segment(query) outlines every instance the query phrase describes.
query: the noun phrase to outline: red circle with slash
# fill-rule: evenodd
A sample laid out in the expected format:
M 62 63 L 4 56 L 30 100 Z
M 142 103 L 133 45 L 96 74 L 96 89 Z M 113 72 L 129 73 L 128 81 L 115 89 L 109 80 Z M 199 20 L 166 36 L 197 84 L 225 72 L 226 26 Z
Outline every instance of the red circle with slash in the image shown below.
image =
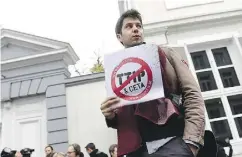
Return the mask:
M 149 93 L 153 83 L 153 78 L 152 71 L 146 62 L 139 58 L 131 57 L 126 59 L 125 59 L 113 70 L 111 78 L 111 86 L 114 93 L 119 97 L 125 100 L 132 101 L 140 99 Z M 132 96 L 121 93 L 121 90 L 127 86 L 133 79 L 139 75 L 143 71 L 145 71 L 147 75 L 147 84 L 144 90 L 140 93 L 134 96 Z M 117 87 L 115 79 L 116 79 L 116 75 L 120 68 L 126 64 L 130 64 L 131 63 L 136 63 L 141 65 L 141 66 L 135 73 L 131 74 L 127 80 L 122 83 L 119 87 Z

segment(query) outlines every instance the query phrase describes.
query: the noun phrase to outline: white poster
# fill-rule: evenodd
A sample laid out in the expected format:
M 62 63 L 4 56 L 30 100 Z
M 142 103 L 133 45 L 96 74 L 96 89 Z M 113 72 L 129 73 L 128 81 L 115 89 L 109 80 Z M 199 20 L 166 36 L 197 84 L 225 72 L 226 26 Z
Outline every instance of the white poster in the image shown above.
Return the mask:
M 133 47 L 122 50 L 114 53 L 108 54 L 104 56 L 105 80 L 106 88 L 108 97 L 112 96 L 116 96 L 120 98 L 120 102 L 116 107 L 127 105 L 135 104 L 152 100 L 164 97 L 164 93 L 162 77 L 161 73 L 158 49 L 157 45 L 142 44 L 142 45 Z

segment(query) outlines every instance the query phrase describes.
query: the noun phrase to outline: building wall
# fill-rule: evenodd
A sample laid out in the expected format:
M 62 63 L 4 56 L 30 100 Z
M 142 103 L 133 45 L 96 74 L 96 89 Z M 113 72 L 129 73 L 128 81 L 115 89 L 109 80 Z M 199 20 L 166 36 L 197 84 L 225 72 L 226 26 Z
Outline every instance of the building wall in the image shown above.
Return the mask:
M 211 39 L 212 37 L 221 34 L 230 34 L 235 33 L 242 34 L 242 20 L 241 16 L 239 17 L 227 18 L 221 21 L 213 20 L 215 21 L 208 21 L 179 26 L 169 27 L 160 32 L 155 32 L 151 34 L 147 33 L 146 26 L 145 29 L 145 39 L 148 43 L 165 44 L 171 44 L 173 45 L 182 43 L 179 41 L 189 40 L 195 40 L 197 41 L 202 39 L 207 38 L 206 40 L 213 40 Z M 166 32 L 166 37 L 165 35 Z
M 202 0 L 186 1 L 182 1 L 178 3 L 177 4 L 177 0 L 157 0 L 149 1 L 141 0 L 143 1 L 137 0 L 131 0 L 133 5 L 131 7 L 138 9 L 141 13 L 144 19 L 144 23 L 146 24 L 164 21 L 167 21 L 179 19 L 191 17 L 204 15 L 230 11 L 235 10 L 241 9 L 242 3 L 242 1 L 238 0 L 208 0 L 204 1 Z
M 95 82 L 87 82 L 75 85 L 67 87 L 66 94 L 67 98 L 68 114 L 68 131 L 69 143 L 79 143 L 84 153 L 85 153 L 85 148 L 84 148 L 87 144 L 91 142 L 95 143 L 98 149 L 107 153 L 110 145 L 117 143 L 116 131 L 106 126 L 105 120 L 100 110 L 100 106 L 106 97 L 105 84 L 102 77 L 102 79 Z M 89 156 L 86 153 L 85 156 Z

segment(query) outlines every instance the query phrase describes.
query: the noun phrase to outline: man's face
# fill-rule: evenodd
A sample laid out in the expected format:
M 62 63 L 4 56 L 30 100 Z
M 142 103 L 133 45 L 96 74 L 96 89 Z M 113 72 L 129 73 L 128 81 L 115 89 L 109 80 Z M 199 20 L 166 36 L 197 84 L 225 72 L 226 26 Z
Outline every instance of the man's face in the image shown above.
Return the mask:
M 87 148 L 86 151 L 89 155 L 92 151 L 90 148 Z
M 129 47 L 141 44 L 142 42 L 143 44 L 143 28 L 141 23 L 138 18 L 134 18 L 136 19 L 128 17 L 123 20 L 123 25 L 121 30 L 121 34 L 117 34 L 117 36 L 120 42 L 122 42 L 125 47 Z
M 116 148 L 115 146 L 114 151 L 115 152 L 111 153 L 112 157 L 117 157 L 117 146 Z
M 67 153 L 67 157 L 76 157 L 76 153 L 73 147 L 74 146 L 69 146 L 68 149 Z
M 16 152 L 15 157 L 22 157 L 22 154 L 20 152 Z
M 50 147 L 47 147 L 45 150 L 46 155 L 50 154 L 52 151 Z

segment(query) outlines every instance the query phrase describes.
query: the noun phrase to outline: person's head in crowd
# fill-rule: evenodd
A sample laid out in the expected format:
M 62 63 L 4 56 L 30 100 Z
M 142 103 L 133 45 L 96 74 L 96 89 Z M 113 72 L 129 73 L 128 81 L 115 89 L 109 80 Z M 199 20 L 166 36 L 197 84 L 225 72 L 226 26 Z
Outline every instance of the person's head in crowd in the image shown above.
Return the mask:
M 89 145 L 88 143 L 86 147 L 85 147 L 88 154 L 92 153 L 96 148 L 95 144 L 93 143 L 89 143 Z
M 22 155 L 18 150 L 15 154 L 15 157 L 22 157 Z
M 79 144 L 74 143 L 74 144 L 69 145 L 67 153 L 67 157 L 82 157 L 85 155 L 81 152 L 81 148 Z
M 48 154 L 47 153 L 46 157 L 54 157 L 55 153 L 53 152 L 52 152 Z
M 15 150 L 10 149 L 12 148 L 6 147 L 2 149 L 4 150 L 1 151 L 1 157 L 10 157 L 8 156 L 14 157 L 17 151 Z
M 45 147 L 45 152 L 46 156 L 49 154 L 54 152 L 54 150 L 52 146 L 49 145 Z
M 65 154 L 61 152 L 56 152 L 58 153 L 55 153 L 53 157 L 65 157 Z
M 109 152 L 111 157 L 117 157 L 117 151 L 118 145 L 116 144 L 114 144 L 109 147 Z
M 94 143 L 90 143 L 88 144 L 87 144 L 85 148 L 86 148 L 86 152 L 91 156 L 89 157 L 108 157 L 108 155 L 103 152 L 99 151 L 96 147 Z

